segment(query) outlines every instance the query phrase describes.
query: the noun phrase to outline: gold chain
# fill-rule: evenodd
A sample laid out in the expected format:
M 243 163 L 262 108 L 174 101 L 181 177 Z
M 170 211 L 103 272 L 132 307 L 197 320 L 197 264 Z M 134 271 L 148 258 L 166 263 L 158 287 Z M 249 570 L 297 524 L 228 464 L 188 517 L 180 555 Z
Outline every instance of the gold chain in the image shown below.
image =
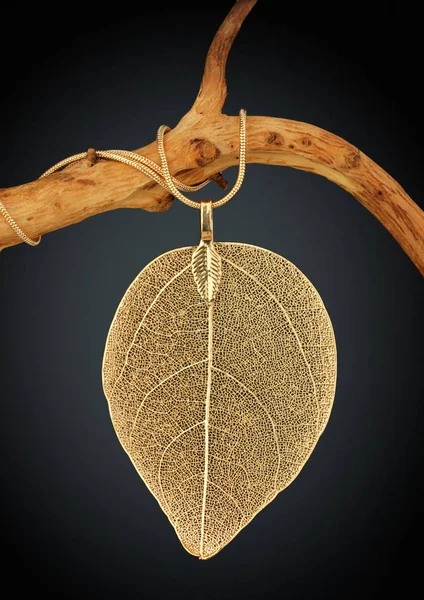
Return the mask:
M 21 239 L 28 244 L 32 246 L 37 246 L 41 240 L 41 236 L 36 240 L 31 239 L 30 237 L 26 235 L 23 231 L 17 224 L 11 216 L 1 201 L 0 202 L 0 212 L 10 226 Z
M 170 174 L 169 168 L 164 147 L 164 133 L 170 129 L 167 125 L 162 125 L 157 132 L 157 138 L 158 150 L 161 161 L 161 167 L 146 157 L 129 151 L 115 150 L 95 151 L 96 157 L 117 161 L 132 167 L 142 172 L 171 193 L 185 204 L 193 208 L 200 209 L 201 203 L 192 200 L 183 195 L 180 191 L 193 192 L 201 189 L 211 182 L 210 178 L 197 185 L 191 185 L 185 184 Z M 241 187 L 244 178 L 246 166 L 246 110 L 240 109 L 240 134 L 239 167 L 238 177 L 232 189 L 223 198 L 212 203 L 213 208 L 220 207 L 234 197 Z M 31 239 L 17 224 L 0 200 L 0 212 L 10 226 L 23 241 L 32 246 L 38 245 L 41 240 L 41 236 L 36 240 Z M 40 179 L 48 176 L 70 164 L 83 159 L 87 156 L 87 152 L 82 152 L 71 156 L 55 164 L 41 175 Z
M 246 110 L 241 109 L 239 113 L 240 119 L 239 138 L 240 136 L 239 153 L 239 169 L 237 179 L 232 189 L 222 198 L 212 203 L 213 208 L 217 208 L 223 205 L 233 198 L 240 189 L 244 179 L 246 167 Z M 158 150 L 161 161 L 163 175 L 167 187 L 171 193 L 185 204 L 196 209 L 201 209 L 201 203 L 192 200 L 183 195 L 174 184 L 173 179 L 170 173 L 165 151 L 164 148 L 164 135 L 170 128 L 165 125 L 161 125 L 157 134 L 157 138 Z
M 163 187 L 167 189 L 161 169 L 158 165 L 148 158 L 130 151 L 120 150 L 95 150 L 96 157 L 117 161 L 137 169 L 145 174 L 150 178 Z M 70 164 L 78 161 L 86 157 L 88 153 L 84 152 L 69 157 L 54 165 L 41 175 L 40 179 L 45 177 Z M 180 189 L 191 192 L 198 191 L 210 183 L 209 179 L 195 186 L 191 186 L 184 183 L 173 177 L 173 180 Z

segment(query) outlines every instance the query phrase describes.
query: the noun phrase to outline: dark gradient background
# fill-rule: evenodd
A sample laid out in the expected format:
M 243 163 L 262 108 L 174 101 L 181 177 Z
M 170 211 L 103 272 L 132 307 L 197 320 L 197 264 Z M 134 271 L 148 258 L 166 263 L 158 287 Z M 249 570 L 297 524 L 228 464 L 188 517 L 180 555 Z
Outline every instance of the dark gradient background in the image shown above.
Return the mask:
M 198 242 L 198 214 L 178 202 L 164 215 L 134 210 L 113 211 L 45 236 L 39 248 L 22 245 L 1 252 L 1 446 L 3 574 L 2 584 L 12 584 L 15 595 L 41 593 L 43 598 L 169 598 L 229 600 L 276 598 L 374 599 L 390 591 L 406 594 L 411 582 L 421 582 L 419 561 L 410 539 L 421 539 L 423 410 L 422 405 L 423 288 L 420 274 L 390 235 L 353 197 L 323 178 L 290 169 L 252 165 L 240 196 L 215 214 L 216 239 L 255 243 L 288 257 L 310 278 L 324 299 L 334 325 L 338 347 L 339 371 L 336 399 L 329 425 L 300 477 L 215 558 L 204 563 L 185 553 L 167 520 L 133 468 L 114 434 L 101 385 L 101 361 L 107 330 L 119 300 L 136 274 L 154 257 L 170 249 Z M 159 124 L 175 125 L 196 96 L 208 44 L 230 5 L 232 1 L 198 5 L 196 13 L 183 1 L 166 9 L 159 2 L 144 6 L 136 14 L 122 4 L 110 10 L 100 4 L 73 6 L 49 25 L 39 5 L 35 14 L 14 8 L 2 28 L 14 30 L 15 47 L 3 39 L 0 135 L 0 186 L 7 187 L 31 180 L 61 158 L 90 147 L 134 149 L 153 139 Z M 370 4 L 340 4 L 337 11 L 317 6 L 313 11 L 261 0 L 237 38 L 228 65 L 229 95 L 225 111 L 234 115 L 242 105 L 251 114 L 282 116 L 316 124 L 352 142 L 394 176 L 419 204 L 422 197 L 422 96 L 419 89 L 422 60 L 420 23 L 406 2 L 396 14 L 383 11 L 371 18 Z

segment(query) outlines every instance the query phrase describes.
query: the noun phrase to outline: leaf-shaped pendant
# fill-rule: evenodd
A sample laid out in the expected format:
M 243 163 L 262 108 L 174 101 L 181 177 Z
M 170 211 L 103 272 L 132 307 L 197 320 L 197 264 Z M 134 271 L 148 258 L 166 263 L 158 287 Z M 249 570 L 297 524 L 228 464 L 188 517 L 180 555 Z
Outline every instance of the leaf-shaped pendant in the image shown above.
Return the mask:
M 297 476 L 313 450 L 329 418 L 335 390 L 336 374 L 336 349 L 332 325 L 319 294 L 305 276 L 291 263 L 279 255 L 259 247 L 236 243 L 212 243 L 212 205 L 202 202 L 202 240 L 197 248 L 181 248 L 162 255 L 145 267 L 130 286 L 118 307 L 107 338 L 103 366 L 103 385 L 116 433 L 138 472 L 165 512 L 186 550 L 204 560 L 218 552 Z

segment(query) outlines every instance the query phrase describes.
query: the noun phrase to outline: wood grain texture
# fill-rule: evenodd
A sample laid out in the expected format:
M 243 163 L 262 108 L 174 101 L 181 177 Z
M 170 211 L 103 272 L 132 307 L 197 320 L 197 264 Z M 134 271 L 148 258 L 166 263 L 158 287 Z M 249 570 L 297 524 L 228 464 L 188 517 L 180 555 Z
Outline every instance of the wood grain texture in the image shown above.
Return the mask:
M 313 125 L 284 119 L 256 116 L 247 118 L 247 162 L 288 166 L 322 175 L 350 193 L 378 219 L 398 242 L 420 271 L 424 274 L 424 213 L 393 178 L 362 152 L 341 138 Z M 6 189 L 0 189 L 0 199 L 20 227 L 33 238 L 83 220 L 98 213 L 118 208 L 139 208 L 150 211 L 160 212 L 169 209 L 173 199 L 170 194 L 141 173 L 125 165 L 105 160 L 94 161 L 92 155 L 88 158 L 44 179 Z M 257 0 L 238 0 L 216 34 L 207 57 L 202 84 L 194 105 L 173 130 L 166 135 L 165 146 L 172 174 L 187 183 L 198 183 L 238 163 L 238 117 L 228 117 L 221 112 L 227 93 L 225 70 L 228 53 L 244 19 Z M 22 242 L 5 221 L 0 218 L 0 249 Z M 155 141 L 135 151 L 159 163 Z

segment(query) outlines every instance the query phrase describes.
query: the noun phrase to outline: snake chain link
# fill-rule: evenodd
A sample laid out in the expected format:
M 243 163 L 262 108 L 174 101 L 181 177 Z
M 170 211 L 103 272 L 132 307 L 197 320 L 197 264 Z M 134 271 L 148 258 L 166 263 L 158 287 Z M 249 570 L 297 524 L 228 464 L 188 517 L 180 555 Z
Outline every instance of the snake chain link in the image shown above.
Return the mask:
M 200 209 L 201 204 L 186 197 L 180 190 L 191 192 L 198 191 L 211 182 L 210 178 L 199 184 L 191 186 L 180 181 L 170 174 L 164 146 L 164 135 L 170 128 L 163 124 L 159 129 L 157 135 L 158 150 L 161 162 L 161 167 L 148 158 L 130 151 L 116 150 L 95 151 L 96 157 L 117 161 L 132 167 L 142 172 L 157 183 L 166 189 L 185 204 L 193 208 Z M 240 119 L 239 171 L 237 179 L 232 189 L 222 198 L 212 203 L 213 208 L 220 207 L 233 198 L 240 189 L 244 178 L 246 167 L 246 111 L 242 108 L 239 113 Z M 32 239 L 24 233 L 0 201 L 0 212 L 10 226 L 23 241 L 32 246 L 38 245 L 41 240 L 41 236 L 36 240 Z M 46 177 L 70 164 L 83 159 L 87 156 L 87 152 L 82 152 L 71 156 L 55 164 L 41 175 L 40 179 Z
M 213 208 L 217 208 L 223 205 L 233 198 L 240 189 L 244 179 L 246 167 L 246 111 L 242 108 L 239 113 L 240 119 L 240 124 L 239 135 L 240 139 L 239 156 L 239 170 L 237 179 L 232 189 L 222 198 L 212 203 Z M 165 125 L 161 125 L 158 131 L 157 136 L 158 151 L 161 161 L 163 175 L 167 187 L 173 195 L 185 204 L 196 209 L 201 209 L 201 204 L 188 198 L 181 193 L 175 185 L 171 174 L 170 173 L 165 151 L 164 146 L 164 135 L 170 128 Z
M 0 213 L 2 214 L 6 221 L 15 232 L 23 241 L 32 246 L 37 246 L 41 240 L 41 236 L 39 236 L 37 240 L 35 240 L 26 235 L 23 231 L 17 224 L 6 209 L 0 200 Z

